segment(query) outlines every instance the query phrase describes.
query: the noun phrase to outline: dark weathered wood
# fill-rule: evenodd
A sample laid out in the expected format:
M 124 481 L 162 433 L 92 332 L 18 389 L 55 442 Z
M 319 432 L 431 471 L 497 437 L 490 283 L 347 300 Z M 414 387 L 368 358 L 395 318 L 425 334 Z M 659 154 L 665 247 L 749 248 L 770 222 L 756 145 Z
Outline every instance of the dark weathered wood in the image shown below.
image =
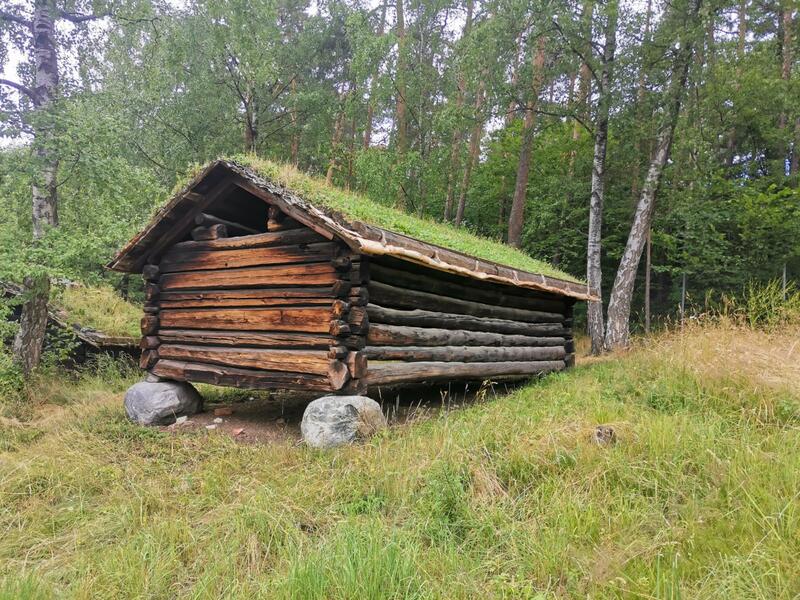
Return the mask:
M 140 322 L 140 326 L 141 332 L 143 336 L 147 336 L 155 334 L 158 329 L 159 325 L 159 317 L 155 315 L 145 314 L 142 318 Z
M 352 333 L 349 325 L 345 322 L 340 320 L 331 320 L 329 326 L 328 330 L 330 334 L 337 337 L 348 336 Z
M 339 340 L 342 343 L 349 349 L 355 350 L 359 350 L 365 348 L 366 344 L 366 337 L 363 335 L 348 335 Z
M 160 293 L 160 287 L 156 283 L 145 283 L 144 290 L 145 301 L 151 302 L 158 298 Z
M 370 304 L 367 307 L 370 322 L 387 324 L 448 329 L 458 329 L 513 334 L 540 336 L 552 335 L 557 336 L 563 336 L 566 331 L 560 323 L 533 323 L 499 319 L 485 318 L 422 310 L 397 310 Z
M 345 359 L 347 356 L 349 351 L 347 347 L 343 345 L 334 345 L 329 348 L 328 353 L 328 357 L 332 359 Z
M 550 337 L 518 335 L 511 335 L 489 332 L 401 326 L 371 323 L 368 331 L 367 340 L 368 346 L 397 346 L 401 345 L 416 346 L 462 346 L 466 345 L 483 346 L 563 346 L 566 338 L 557 336 Z
M 143 312 L 147 314 L 157 314 L 159 310 L 159 309 L 158 305 L 152 304 L 145 304 L 143 307 Z
M 216 346 L 203 346 L 176 344 L 161 344 L 158 353 L 160 358 L 229 366 L 240 368 L 247 368 L 327 375 L 330 361 L 326 351 L 247 348 Z
M 355 351 L 348 354 L 346 358 L 346 363 L 352 378 L 362 378 L 367 376 L 368 368 L 368 364 L 367 355 L 363 352 Z
M 181 271 L 206 270 L 299 263 L 322 262 L 331 258 L 334 247 L 333 242 L 318 242 L 309 244 L 226 250 L 196 250 L 172 249 L 163 256 L 160 265 L 161 273 L 167 273 Z
M 246 389 L 285 389 L 331 391 L 331 387 L 328 376 L 278 371 L 264 371 L 249 369 L 245 369 L 216 365 L 161 359 L 150 370 L 155 375 L 169 379 L 236 387 Z
M 203 241 L 185 241 L 174 244 L 171 248 L 186 251 L 211 250 L 227 250 L 251 248 L 258 248 L 324 242 L 326 238 L 307 228 L 282 232 L 270 232 L 251 235 L 231 237 L 222 239 Z
M 350 281 L 356 286 L 367 284 L 370 280 L 370 264 L 369 259 L 365 256 L 361 256 L 358 261 L 353 261 L 350 270 Z
M 513 375 L 521 378 L 564 369 L 565 365 L 564 360 L 548 361 L 469 363 L 461 362 L 384 362 L 369 360 L 368 385 L 393 385 L 405 383 L 419 383 L 429 381 L 462 379 L 464 380 L 490 379 L 494 376 L 506 376 Z
M 308 307 L 306 308 L 268 308 L 232 309 L 172 309 L 162 310 L 159 315 L 162 328 L 214 329 L 262 331 L 286 331 L 320 333 L 328 332 L 330 321 L 330 308 Z
M 368 288 L 365 286 L 361 286 L 357 287 L 353 287 L 348 295 L 348 300 L 352 306 L 366 306 L 369 301 L 369 297 Z
M 564 359 L 566 367 L 566 368 L 570 368 L 574 367 L 575 363 L 575 353 L 571 353 L 566 355 Z
M 360 306 L 358 307 L 351 307 L 347 319 L 351 332 L 355 334 L 366 334 L 369 327 L 369 320 L 367 307 Z
M 334 390 L 340 390 L 350 378 L 349 370 L 346 364 L 339 360 L 329 360 L 328 369 L 328 376 L 331 388 Z
M 280 231 L 296 229 L 304 226 L 303 224 L 289 217 L 274 205 L 269 207 L 268 212 L 268 216 L 267 227 L 268 231 Z
M 296 332 L 259 332 L 236 330 L 171 329 L 159 329 L 158 335 L 162 343 L 174 343 L 179 344 L 254 347 L 294 348 L 316 348 L 327 349 L 334 340 L 331 336 Z
M 368 346 L 365 350 L 366 357 L 371 360 L 433 361 L 456 362 L 491 362 L 524 361 L 563 360 L 566 354 L 564 347 L 560 346 L 544 347 L 504 347 L 480 346 L 445 346 L 431 347 L 409 346 Z
M 348 256 L 338 256 L 331 259 L 331 263 L 337 270 L 342 271 L 348 271 L 351 267 L 351 258 Z
M 231 232 L 240 232 L 246 234 L 258 234 L 263 232 L 250 226 L 223 219 L 207 213 L 200 213 L 195 216 L 194 221 L 197 226 L 206 226 L 223 225 Z
M 191 236 L 194 241 L 210 241 L 228 237 L 227 227 L 221 223 L 216 225 L 195 227 L 191 231 Z
M 534 311 L 453 298 L 441 295 L 404 288 L 375 281 L 371 281 L 369 285 L 371 302 L 390 308 L 398 307 L 402 308 L 421 309 L 473 316 L 483 318 L 494 318 L 535 323 L 553 323 L 563 321 L 564 317 L 562 312 L 554 312 Z
M 339 297 L 347 297 L 350 293 L 353 288 L 351 282 L 346 280 L 338 280 L 333 283 L 332 289 L 334 296 Z
M 366 378 L 355 378 L 348 381 L 340 391 L 342 393 L 352 395 L 366 395 L 368 392 L 368 386 Z
M 158 336 L 153 335 L 149 335 L 147 336 L 143 336 L 140 340 L 139 347 L 143 350 L 156 348 L 160 345 L 160 341 Z
M 194 271 L 167 273 L 160 278 L 161 290 L 196 289 L 224 289 L 248 287 L 297 285 L 298 286 L 323 285 L 334 285 L 337 273 L 329 263 L 311 263 L 299 265 L 285 265 L 202 271 Z
M 347 315 L 350 309 L 349 303 L 345 301 L 340 299 L 335 299 L 332 304 L 331 311 L 332 317 L 338 320 L 341 319 Z
M 406 288 L 432 293 L 454 298 L 490 304 L 530 310 L 563 313 L 567 304 L 564 298 L 550 294 L 539 293 L 529 290 L 508 285 L 493 284 L 431 270 L 424 267 L 402 262 L 395 259 L 376 258 L 371 259 L 371 280 Z
M 167 291 L 161 293 L 160 297 L 162 301 L 176 302 L 181 301 L 197 301 L 202 300 L 211 302 L 221 300 L 235 300 L 239 299 L 248 300 L 267 300 L 276 299 L 301 304 L 310 300 L 323 299 L 330 304 L 336 297 L 332 286 L 314 286 L 312 287 L 272 287 L 214 290 L 189 290 Z
M 146 349 L 140 354 L 139 365 L 141 369 L 146 370 L 152 368 L 159 359 L 158 349 Z
M 152 264 L 148 264 L 143 267 L 142 272 L 142 276 L 145 281 L 154 281 L 158 279 L 160 272 L 158 265 Z

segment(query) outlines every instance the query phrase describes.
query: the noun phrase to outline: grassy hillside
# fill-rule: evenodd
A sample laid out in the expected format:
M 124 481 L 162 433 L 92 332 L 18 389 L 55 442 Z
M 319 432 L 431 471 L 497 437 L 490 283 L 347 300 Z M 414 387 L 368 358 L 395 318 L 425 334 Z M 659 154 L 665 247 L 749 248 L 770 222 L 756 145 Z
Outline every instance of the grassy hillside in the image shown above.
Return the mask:
M 136 374 L 112 377 L 108 369 L 69 385 L 44 379 L 35 393 L 41 402 L 23 423 L 7 405 L 0 430 L 0 598 L 456 598 L 796 598 L 800 591 L 800 330 L 796 326 L 771 335 L 725 325 L 664 336 L 626 355 L 580 365 L 575 370 L 538 381 L 514 393 L 393 428 L 368 444 L 323 454 L 289 442 L 251 446 L 208 431 L 175 434 L 130 426 L 122 416 L 121 393 Z M 599 447 L 589 440 L 598 423 L 612 424 L 620 438 L 614 447 Z
M 71 286 L 62 289 L 55 299 L 55 308 L 63 313 L 70 324 L 78 324 L 83 327 L 92 328 L 111 336 L 124 336 L 137 338 L 141 335 L 139 323 L 142 313 L 142 308 L 126 301 L 109 286 L 90 287 L 86 286 Z

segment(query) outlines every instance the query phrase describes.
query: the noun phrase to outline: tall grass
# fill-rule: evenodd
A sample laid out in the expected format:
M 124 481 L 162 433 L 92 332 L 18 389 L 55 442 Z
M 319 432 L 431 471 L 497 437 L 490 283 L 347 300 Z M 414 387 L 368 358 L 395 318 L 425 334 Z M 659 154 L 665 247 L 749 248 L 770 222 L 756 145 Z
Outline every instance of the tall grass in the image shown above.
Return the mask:
M 796 325 L 761 332 L 721 318 L 717 324 L 697 323 L 650 340 L 632 352 L 542 379 L 511 394 L 393 428 L 366 444 L 321 453 L 290 442 L 250 446 L 205 431 L 175 434 L 132 426 L 121 413 L 122 375 L 106 386 L 101 375 L 40 388 L 42 394 L 59 393 L 60 406 L 42 402 L 29 422 L 41 435 L 0 455 L 0 598 L 519 598 L 797 598 L 800 591 L 800 350 Z M 603 448 L 592 441 L 592 431 L 600 422 L 616 429 L 617 444 Z

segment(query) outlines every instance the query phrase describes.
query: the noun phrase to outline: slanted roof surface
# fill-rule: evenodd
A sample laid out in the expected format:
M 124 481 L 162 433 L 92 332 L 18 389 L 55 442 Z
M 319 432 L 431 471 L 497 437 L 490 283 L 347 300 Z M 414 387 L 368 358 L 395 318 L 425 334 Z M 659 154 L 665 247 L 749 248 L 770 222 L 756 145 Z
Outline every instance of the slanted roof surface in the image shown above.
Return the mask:
M 387 255 L 440 270 L 482 280 L 549 292 L 579 299 L 591 299 L 586 284 L 518 250 L 501 243 L 474 235 L 462 229 L 413 216 L 362 196 L 327 186 L 323 182 L 277 164 L 249 157 L 233 160 L 220 159 L 205 166 L 156 214 L 146 228 L 131 240 L 108 265 L 110 269 L 126 272 L 140 272 L 154 248 L 162 248 L 181 239 L 193 225 L 193 219 L 211 200 L 214 190 L 223 190 L 225 185 L 234 185 L 275 205 L 290 216 L 330 238 L 338 237 L 356 251 L 370 255 Z

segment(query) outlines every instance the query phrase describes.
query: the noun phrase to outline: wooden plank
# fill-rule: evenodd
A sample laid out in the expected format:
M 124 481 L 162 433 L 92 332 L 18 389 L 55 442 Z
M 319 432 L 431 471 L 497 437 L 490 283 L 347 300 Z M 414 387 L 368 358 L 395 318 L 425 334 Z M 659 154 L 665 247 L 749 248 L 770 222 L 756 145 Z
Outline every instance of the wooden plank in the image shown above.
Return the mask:
M 396 346 L 400 345 L 417 346 L 462 346 L 466 345 L 483 346 L 565 346 L 565 338 L 558 336 L 538 336 L 512 335 L 489 332 L 401 326 L 372 323 L 369 328 L 367 336 L 367 347 L 374 346 Z
M 381 307 L 373 304 L 368 304 L 367 311 L 370 322 L 387 324 L 448 329 L 455 329 L 538 336 L 563 336 L 567 330 L 559 323 L 533 323 L 499 319 L 474 317 L 469 315 L 459 315 L 447 313 L 423 310 L 400 310 Z
M 178 344 L 162 344 L 159 348 L 158 354 L 160 358 L 246 368 L 327 375 L 330 361 L 326 351 L 247 348 L 216 346 L 202 346 Z
M 495 376 L 517 376 L 521 378 L 564 369 L 565 365 L 564 360 L 546 361 L 468 363 L 462 362 L 386 362 L 370 360 L 367 381 L 369 385 L 393 385 L 405 383 L 419 383 L 433 381 L 490 379 Z
M 286 331 L 320 333 L 328 333 L 330 324 L 330 310 L 326 308 L 309 307 L 307 308 L 285 308 L 215 309 L 174 309 L 162 310 L 159 315 L 162 328 L 210 329 L 257 331 Z
M 206 250 L 225 250 L 268 247 L 315 243 L 326 241 L 327 239 L 308 228 L 280 232 L 270 232 L 244 236 L 231 237 L 222 239 L 203 241 L 185 241 L 174 244 L 173 248 L 187 251 Z
M 230 298 L 232 299 L 202 300 L 188 300 L 170 301 L 162 300 L 160 304 L 162 309 L 179 308 L 212 308 L 217 307 L 221 308 L 228 307 L 302 307 L 314 305 L 319 306 L 326 306 L 330 307 L 333 301 L 331 298 L 299 298 L 295 299 L 289 298 Z
M 564 318 L 563 312 L 549 312 L 528 310 L 453 298 L 436 293 L 425 292 L 378 282 L 370 280 L 369 289 L 371 301 L 384 307 L 420 309 L 467 315 L 484 318 L 494 318 L 535 323 L 547 323 L 562 322 Z
M 234 299 L 253 299 L 257 300 L 264 299 L 277 299 L 301 303 L 312 299 L 324 299 L 331 303 L 337 297 L 332 286 L 314 286 L 310 287 L 273 287 L 214 290 L 189 290 L 165 291 L 159 297 L 165 301 L 183 301 L 204 300 L 209 301 Z
M 248 389 L 282 389 L 331 391 L 331 387 L 328 377 L 310 374 L 235 368 L 209 364 L 169 360 L 159 360 L 151 370 L 153 374 L 164 378 Z
M 225 269 L 243 267 L 297 263 L 321 262 L 332 259 L 335 244 L 331 242 L 318 242 L 309 244 L 226 250 L 196 250 L 172 249 L 165 254 L 159 265 L 162 273 L 181 271 Z
M 334 340 L 331 336 L 296 332 L 259 332 L 236 330 L 171 329 L 159 329 L 158 336 L 162 343 L 227 346 L 286 348 L 328 348 Z
M 212 288 L 223 289 L 265 286 L 282 286 L 295 285 L 305 287 L 311 285 L 333 285 L 336 280 L 336 272 L 329 263 L 311 263 L 300 265 L 285 265 L 201 271 L 176 272 L 163 275 L 160 280 L 161 290 L 194 289 L 207 289 Z
M 564 346 L 535 347 L 452 346 L 424 347 L 416 346 L 369 346 L 363 351 L 369 360 L 435 361 L 442 362 L 490 362 L 563 360 L 566 354 Z

